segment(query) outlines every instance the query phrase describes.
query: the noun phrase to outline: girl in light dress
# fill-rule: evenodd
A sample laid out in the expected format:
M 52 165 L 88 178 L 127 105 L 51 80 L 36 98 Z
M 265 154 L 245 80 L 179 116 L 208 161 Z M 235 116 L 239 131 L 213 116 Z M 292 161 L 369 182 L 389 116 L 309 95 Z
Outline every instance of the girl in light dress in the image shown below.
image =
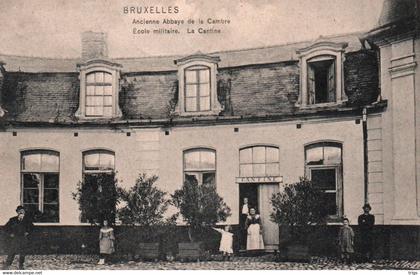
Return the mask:
M 100 265 L 106 264 L 104 263 L 109 261 L 109 255 L 110 255 L 115 252 L 114 243 L 115 241 L 114 232 L 113 228 L 108 225 L 108 221 L 104 219 L 102 229 L 101 227 L 99 237 L 100 255 L 100 259 L 98 263 Z
M 219 249 L 223 256 L 223 260 L 228 259 L 229 261 L 233 253 L 233 247 L 232 249 L 233 243 L 233 233 L 230 232 L 231 228 L 229 225 L 226 225 L 224 230 L 222 229 L 216 228 L 212 228 L 222 234 Z

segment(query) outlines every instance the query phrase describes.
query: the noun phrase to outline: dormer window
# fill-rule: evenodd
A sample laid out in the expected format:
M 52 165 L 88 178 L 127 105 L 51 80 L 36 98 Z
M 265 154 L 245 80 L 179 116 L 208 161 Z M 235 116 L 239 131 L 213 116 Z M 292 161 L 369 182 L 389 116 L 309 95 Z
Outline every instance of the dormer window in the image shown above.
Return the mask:
M 80 89 L 79 108 L 76 113 L 76 117 L 80 119 L 110 119 L 120 117 L 122 114 L 120 110 L 118 102 L 119 84 L 120 72 L 121 66 L 117 64 L 104 60 L 91 60 L 83 64 L 78 65 L 80 72 Z
M 175 112 L 180 115 L 190 116 L 199 115 L 218 115 L 222 109 L 221 105 L 218 101 L 217 96 L 217 83 L 216 79 L 217 71 L 217 63 L 221 60 L 217 57 L 212 57 L 199 53 L 175 61 L 178 67 L 179 97 Z
M 299 107 L 326 106 L 340 104 L 347 100 L 347 98 L 344 92 L 343 77 L 343 66 L 342 68 L 344 50 L 348 45 L 345 43 L 319 42 L 306 48 L 298 50 L 297 52 L 300 58 L 301 71 L 300 76 L 300 91 L 298 103 Z

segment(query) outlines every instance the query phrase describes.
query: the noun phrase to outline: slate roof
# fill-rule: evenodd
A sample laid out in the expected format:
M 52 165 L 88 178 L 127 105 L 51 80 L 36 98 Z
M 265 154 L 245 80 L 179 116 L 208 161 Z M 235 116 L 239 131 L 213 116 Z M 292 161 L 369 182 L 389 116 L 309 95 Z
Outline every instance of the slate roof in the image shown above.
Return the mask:
M 299 67 L 296 49 L 305 47 L 315 42 L 308 41 L 277 46 L 215 53 L 210 54 L 220 58 L 217 82 L 218 86 L 218 99 L 226 107 L 219 117 L 245 117 L 289 116 L 306 113 L 295 106 L 299 93 Z M 79 82 L 76 64 L 82 60 L 75 59 L 59 59 L 9 56 L 0 56 L 0 60 L 6 63 L 6 71 L 2 93 L 2 105 L 8 112 L 4 119 L 11 122 L 40 123 L 80 123 L 74 115 L 78 107 L 79 95 Z M 119 100 L 123 116 L 119 121 L 151 119 L 155 120 L 176 119 L 184 119 L 170 116 L 177 98 L 177 74 L 174 60 L 181 56 L 163 56 L 161 57 L 124 58 L 110 59 L 123 66 Z M 337 42 L 348 42 L 344 66 L 345 90 L 349 100 L 345 108 L 355 109 L 375 101 L 378 95 L 378 67 L 376 53 L 372 50 L 363 49 L 357 34 L 331 37 L 326 40 Z M 313 110 L 308 113 L 313 113 L 318 110 Z

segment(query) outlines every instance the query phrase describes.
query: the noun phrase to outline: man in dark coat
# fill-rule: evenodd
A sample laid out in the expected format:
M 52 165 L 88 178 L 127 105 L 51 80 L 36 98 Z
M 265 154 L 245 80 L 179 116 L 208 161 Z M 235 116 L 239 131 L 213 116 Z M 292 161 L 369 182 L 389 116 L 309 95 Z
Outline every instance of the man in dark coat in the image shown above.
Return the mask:
M 17 216 L 10 218 L 4 227 L 4 230 L 8 237 L 8 255 L 3 267 L 4 269 L 8 269 L 12 263 L 16 254 L 19 254 L 19 269 L 23 269 L 26 251 L 26 247 L 28 240 L 28 235 L 32 232 L 33 228 L 33 224 L 30 218 L 25 215 L 25 210 L 23 206 L 19 206 L 16 208 Z
M 364 213 L 359 216 L 358 219 L 358 223 L 360 230 L 360 251 L 365 261 L 370 261 L 371 259 L 372 254 L 373 236 L 373 230 L 375 222 L 375 218 L 374 215 L 370 214 L 371 207 L 368 203 L 363 206 L 363 209 Z

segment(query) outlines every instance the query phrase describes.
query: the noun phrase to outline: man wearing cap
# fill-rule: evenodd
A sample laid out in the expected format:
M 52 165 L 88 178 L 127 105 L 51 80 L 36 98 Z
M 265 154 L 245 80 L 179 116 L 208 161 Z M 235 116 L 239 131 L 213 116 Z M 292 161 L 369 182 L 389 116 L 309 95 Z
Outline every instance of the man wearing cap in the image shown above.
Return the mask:
M 358 223 L 360 231 L 360 251 L 365 261 L 369 261 L 371 260 L 372 252 L 373 232 L 373 228 L 375 223 L 375 219 L 374 215 L 370 214 L 371 207 L 367 202 L 362 208 L 364 213 L 359 216 L 358 219 Z
M 33 231 L 33 224 L 29 217 L 25 215 L 25 210 L 23 206 L 19 206 L 16 208 L 17 216 L 10 218 L 6 224 L 4 230 L 8 236 L 8 255 L 5 263 L 4 264 L 3 269 L 8 269 L 12 263 L 16 254 L 19 254 L 19 269 L 24 269 L 25 252 L 29 234 Z

